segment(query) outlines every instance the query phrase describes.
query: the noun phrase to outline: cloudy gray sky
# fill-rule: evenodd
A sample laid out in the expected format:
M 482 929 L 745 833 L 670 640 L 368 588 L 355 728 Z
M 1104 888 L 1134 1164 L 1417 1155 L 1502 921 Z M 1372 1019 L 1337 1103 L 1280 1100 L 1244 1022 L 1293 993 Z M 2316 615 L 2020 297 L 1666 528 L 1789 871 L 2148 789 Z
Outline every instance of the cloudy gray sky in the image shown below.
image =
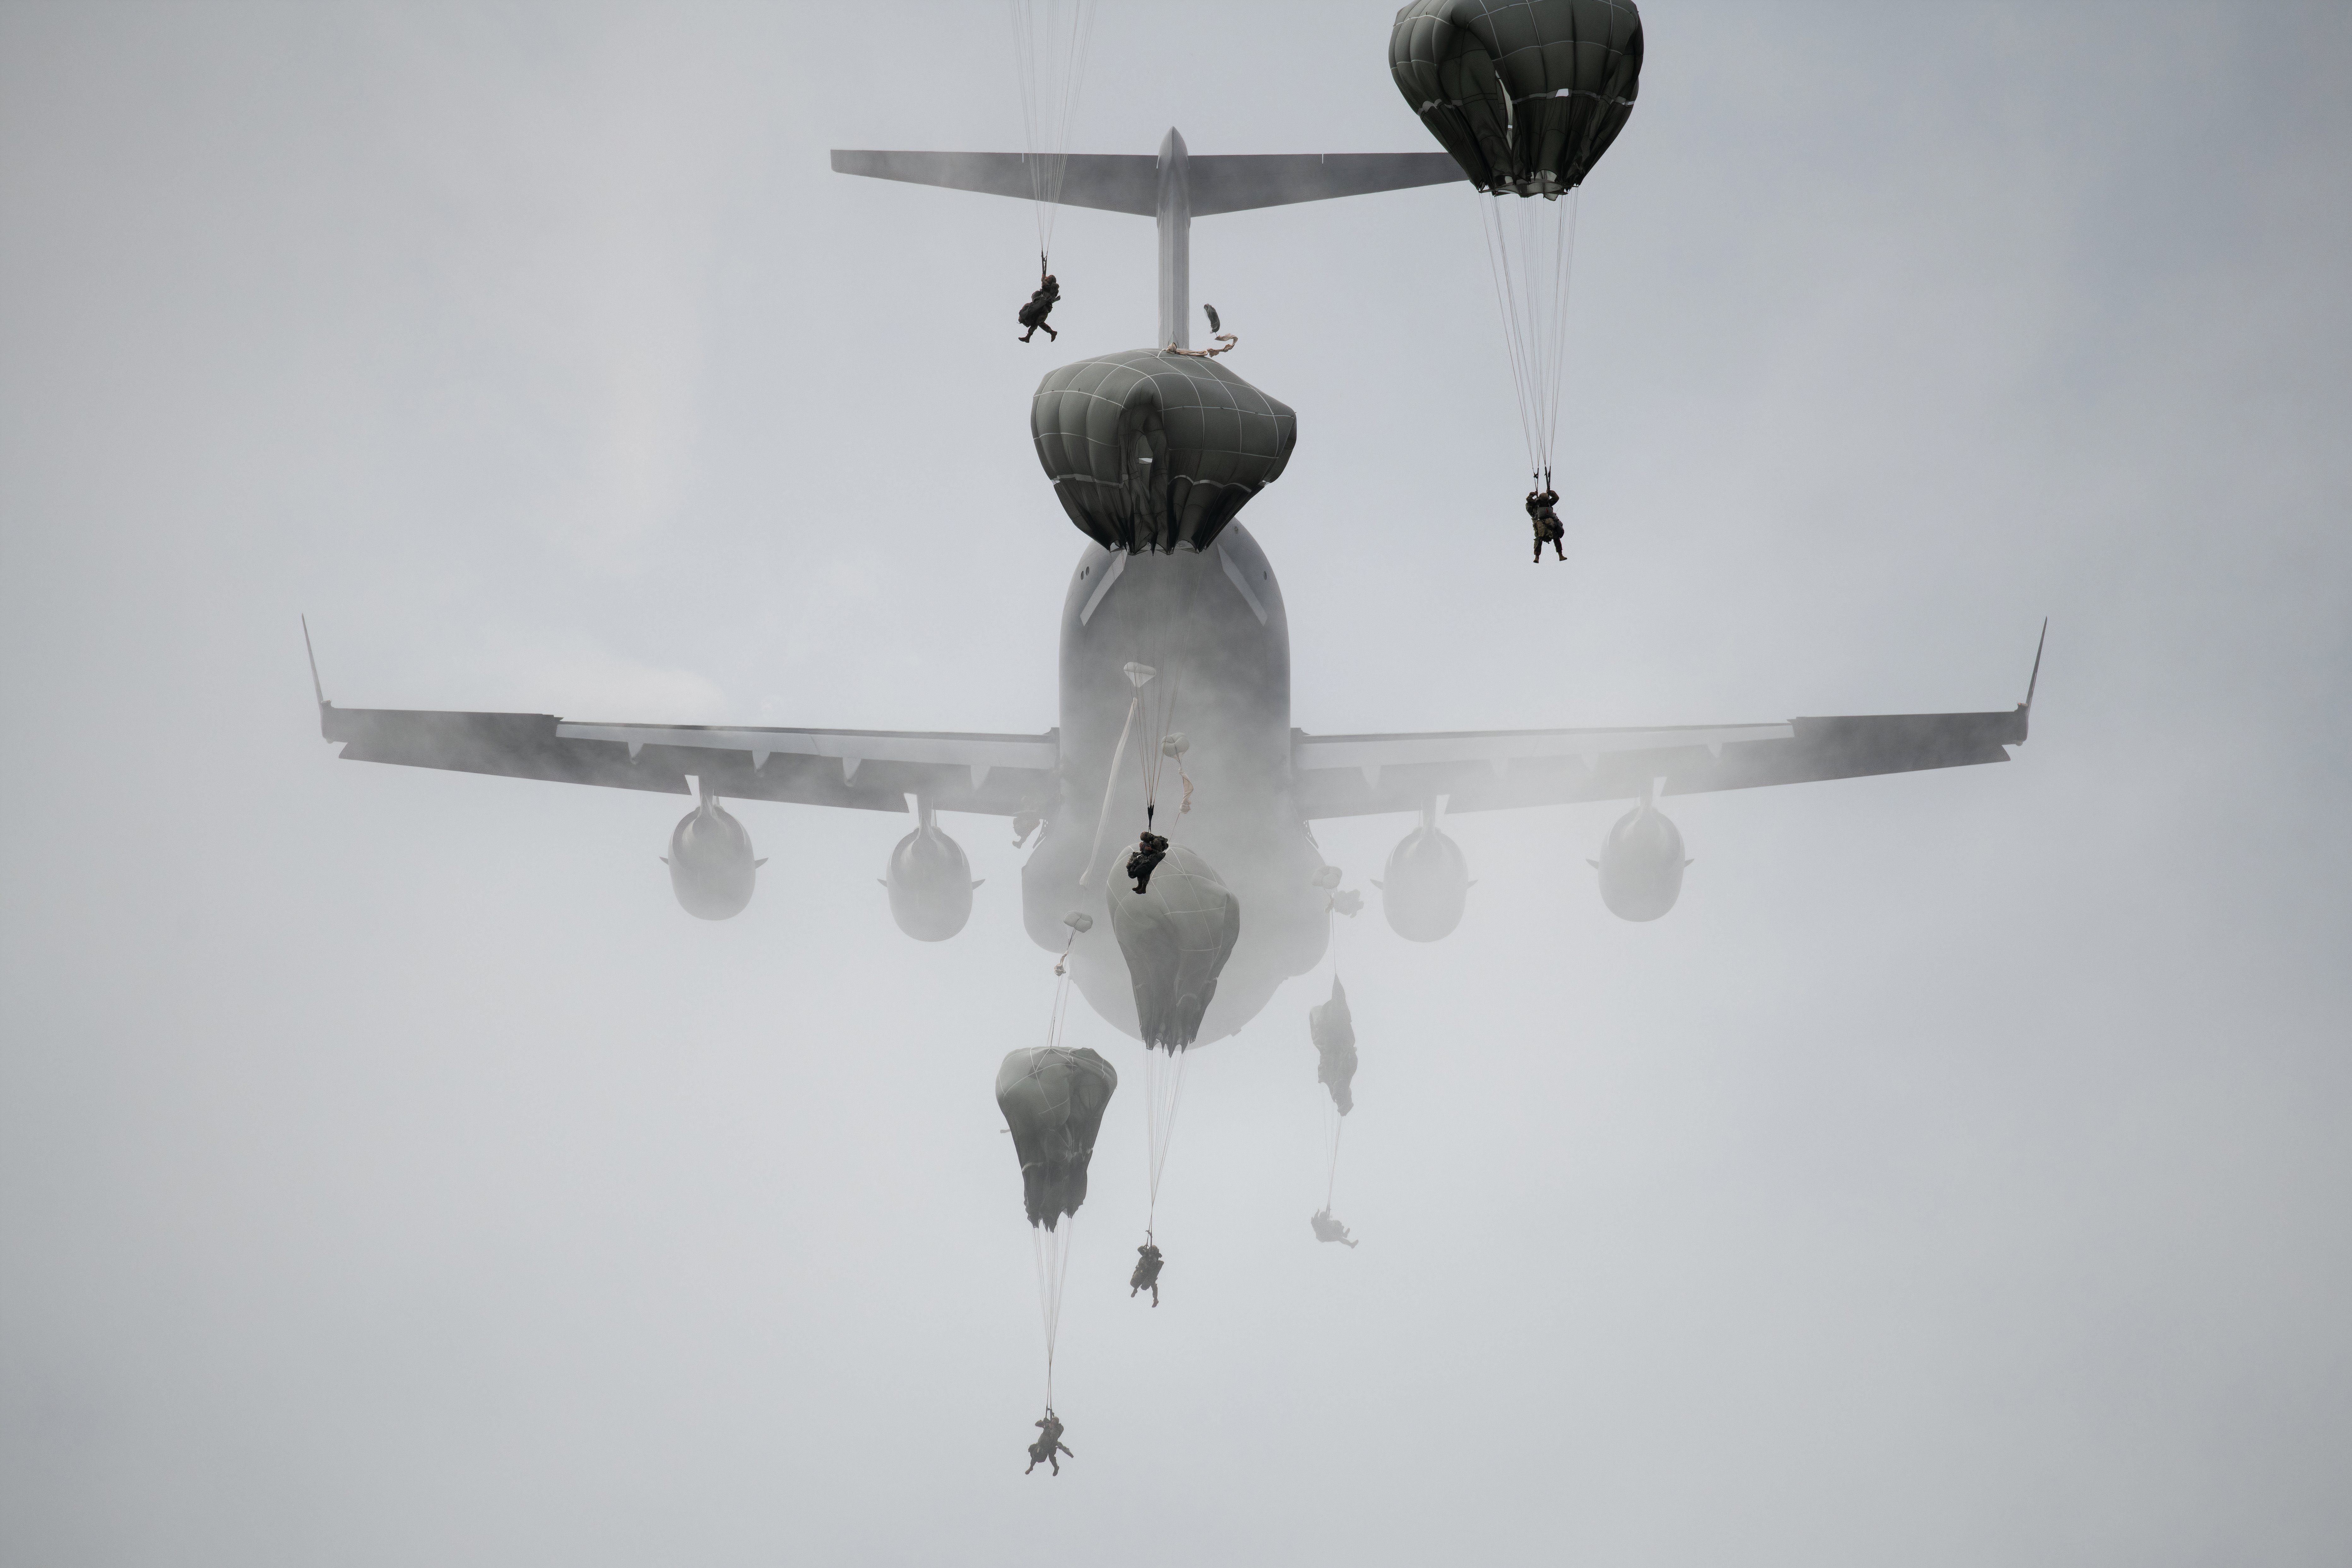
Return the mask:
M 873 882 L 903 821 L 750 805 L 766 880 L 743 918 L 711 927 L 678 912 L 658 860 L 677 800 L 338 763 L 318 738 L 295 616 L 310 614 L 330 695 L 350 705 L 522 709 L 599 718 L 1039 731 L 1054 723 L 1055 614 L 1078 548 L 1027 447 L 1026 395 L 1045 368 L 1150 332 L 1150 226 L 1084 211 L 1061 220 L 1059 347 L 1011 342 L 1034 240 L 1026 205 L 830 175 L 828 146 L 1018 148 L 1021 114 L 999 7 L 0 6 L 0 680 L 13 746 L 0 865 L 0 1558 L 29 1565 L 1220 1562 L 1854 1565 L 2340 1563 L 2352 1554 L 2352 1069 L 2347 1069 L 2352 306 L 2352 16 L 2334 6 L 1738 6 L 1656 3 L 1640 107 L 1584 197 L 1565 426 L 1570 567 L 1526 565 L 1517 432 L 1470 195 L 1442 189 L 1202 221 L 1194 286 L 1243 336 L 1236 368 L 1299 410 L 1297 458 L 1248 514 L 1289 599 L 1298 724 L 1321 731 L 1696 721 L 2011 705 L 2052 616 L 2033 738 L 2010 766 L 1693 798 L 1673 807 L 1698 861 L 1670 919 L 1633 927 L 1601 909 L 1585 866 L 1615 807 L 1456 818 L 1479 885 L 1453 940 L 1414 947 L 1370 913 L 1340 936 L 1364 1056 L 1338 1190 L 1361 1249 L 1321 1247 L 1309 977 L 1196 1064 L 1162 1198 L 1170 1300 L 1154 1314 L 1122 1289 L 1143 1198 L 1139 1095 L 1114 1103 L 1073 1263 L 1058 1385 L 1076 1464 L 1023 1479 L 1040 1350 L 1017 1178 L 988 1091 L 997 1057 L 1041 1030 L 1052 976 L 1018 924 L 1018 856 L 997 821 L 949 819 L 988 885 L 956 942 L 905 941 Z M 1200 153 L 1426 148 L 1385 73 L 1386 6 L 1106 6 L 1076 145 L 1144 153 L 1173 122 Z M 1409 824 L 1335 823 L 1323 847 L 1360 880 Z M 1087 1015 L 1072 1036 L 1132 1065 L 1134 1047 Z

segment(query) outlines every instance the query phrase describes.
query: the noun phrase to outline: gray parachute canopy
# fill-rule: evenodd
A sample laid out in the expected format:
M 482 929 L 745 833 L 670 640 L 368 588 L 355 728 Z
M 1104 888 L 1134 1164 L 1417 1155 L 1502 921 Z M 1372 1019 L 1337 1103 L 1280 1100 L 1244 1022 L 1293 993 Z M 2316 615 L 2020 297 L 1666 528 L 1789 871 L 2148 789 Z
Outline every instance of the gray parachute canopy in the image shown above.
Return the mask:
M 1088 1165 L 1104 1112 L 1117 1086 L 1117 1072 L 1093 1049 L 1052 1046 L 1015 1049 L 1005 1056 L 996 1080 L 996 1095 L 1021 1163 L 1026 1213 L 1031 1224 L 1052 1232 L 1063 1215 L 1075 1214 L 1086 1198 Z
M 1310 1034 L 1319 1057 L 1318 1080 L 1328 1087 L 1340 1116 L 1352 1110 L 1351 1083 L 1359 1064 L 1351 1015 L 1342 984 L 1335 974 L 1330 1000 L 1309 1008 Z
M 1048 373 L 1033 398 L 1032 437 L 1041 463 L 1072 521 L 1109 551 L 1172 552 L 1180 543 L 1203 551 L 1255 493 L 1280 475 L 1296 442 L 1296 414 L 1213 360 L 1149 351 L 1129 351 L 1079 362 Z
M 1414 0 L 1399 10 L 1389 44 L 1392 77 L 1407 101 L 1478 189 L 1494 194 L 1554 196 L 1580 184 L 1623 128 L 1634 102 L 1643 52 L 1640 14 L 1632 0 Z
M 1116 879 L 1106 894 L 1114 931 L 1129 970 L 1143 1044 L 1174 1052 L 1189 1047 L 1198 1036 L 1202 1017 L 1213 996 L 1218 976 L 1234 947 L 1240 927 L 1240 902 L 1203 858 L 1187 847 L 1171 846 L 1142 894 Z

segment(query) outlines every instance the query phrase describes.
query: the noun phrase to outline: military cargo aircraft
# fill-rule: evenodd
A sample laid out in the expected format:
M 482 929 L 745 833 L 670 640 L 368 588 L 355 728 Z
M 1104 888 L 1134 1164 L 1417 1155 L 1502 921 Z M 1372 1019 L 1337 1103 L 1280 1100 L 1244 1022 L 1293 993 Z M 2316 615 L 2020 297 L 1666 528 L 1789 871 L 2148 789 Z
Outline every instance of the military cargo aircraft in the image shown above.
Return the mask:
M 1677 900 L 1685 862 L 1680 836 L 1654 805 L 1658 796 L 2003 762 L 2027 737 L 2040 647 L 2023 701 L 2005 711 L 1787 719 L 1750 724 L 1323 735 L 1294 728 L 1285 600 L 1265 552 L 1233 516 L 1246 492 L 1199 527 L 1207 467 L 1192 473 L 1194 511 L 1185 512 L 1178 402 L 1195 394 L 1246 405 L 1266 442 L 1246 491 L 1272 480 L 1287 454 L 1286 410 L 1189 348 L 1189 226 L 1193 216 L 1460 181 L 1463 170 L 1447 153 L 1193 157 L 1172 129 L 1156 157 L 1068 157 L 1061 201 L 1157 217 L 1160 256 L 1159 343 L 1091 363 L 1126 377 L 1091 458 L 1048 455 L 1058 409 L 1106 405 L 1105 382 L 1049 374 L 1032 417 L 1042 457 L 1072 520 L 1094 536 L 1074 566 L 1061 609 L 1058 709 L 1054 728 L 1019 734 L 680 725 L 526 714 L 339 708 L 317 689 L 322 733 L 347 760 L 700 796 L 671 837 L 672 883 L 690 914 L 724 919 L 746 906 L 759 867 L 749 834 L 721 802 L 775 801 L 914 816 L 884 870 L 891 912 L 909 937 L 939 942 L 962 930 L 973 903 L 968 858 L 937 824 L 941 812 L 1011 817 L 1023 841 L 1039 832 L 1021 879 L 1024 926 L 1042 948 L 1063 950 L 1087 1001 L 1114 1026 L 1138 1033 L 1127 968 L 1105 920 L 1075 937 L 1067 915 L 1103 909 L 1125 886 L 1115 870 L 1162 778 L 1188 779 L 1189 810 L 1170 791 L 1151 820 L 1216 867 L 1241 903 L 1241 931 L 1198 1037 L 1203 1043 L 1234 1034 L 1325 952 L 1330 900 L 1313 823 L 1376 813 L 1416 816 L 1378 879 L 1386 919 L 1409 940 L 1439 941 L 1461 921 L 1471 875 L 1440 814 L 1618 799 L 1639 803 L 1612 831 L 1596 862 L 1601 895 L 1625 919 L 1657 919 Z M 835 152 L 837 171 L 1002 195 L 1032 196 L 1035 184 L 1022 154 Z M 1140 533 L 1108 531 L 1110 502 L 1151 524 Z M 1153 703 L 1160 724 L 1134 722 Z

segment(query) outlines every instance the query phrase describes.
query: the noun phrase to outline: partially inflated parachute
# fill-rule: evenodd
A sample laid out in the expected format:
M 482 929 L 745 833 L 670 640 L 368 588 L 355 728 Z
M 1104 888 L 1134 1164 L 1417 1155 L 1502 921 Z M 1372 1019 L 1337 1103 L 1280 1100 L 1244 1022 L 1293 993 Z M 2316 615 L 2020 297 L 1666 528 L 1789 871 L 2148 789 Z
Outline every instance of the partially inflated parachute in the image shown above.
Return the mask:
M 1294 412 L 1213 360 L 1140 350 L 1099 356 L 1056 369 L 1045 377 L 1033 399 L 1032 437 L 1040 462 L 1074 524 L 1108 550 L 1173 552 L 1181 543 L 1203 551 L 1253 496 L 1280 475 L 1296 442 Z
M 1203 858 L 1185 846 L 1172 845 L 1150 877 L 1148 891 L 1139 894 L 1116 881 L 1106 894 L 1114 931 L 1129 970 L 1145 1047 L 1179 1052 L 1192 1046 L 1240 931 L 1239 901 Z
M 1313 1230 L 1318 1241 L 1343 1243 L 1351 1248 L 1357 1244 L 1349 1237 L 1347 1226 L 1333 1217 L 1331 1211 L 1336 1184 L 1337 1163 L 1347 1118 L 1352 1108 L 1352 1080 L 1359 1064 L 1351 1014 L 1345 991 L 1335 971 L 1330 999 L 1309 1009 L 1310 1034 L 1318 1054 L 1318 1079 L 1329 1090 L 1330 1105 L 1322 1116 L 1327 1165 L 1327 1187 L 1323 1208 L 1314 1216 Z
M 1330 999 L 1309 1009 L 1310 1036 L 1318 1054 L 1318 1081 L 1327 1087 L 1339 1114 L 1345 1117 L 1352 1109 L 1352 1079 L 1360 1065 L 1352 1018 L 1344 989 L 1335 973 Z
M 1045 1350 L 1045 1418 L 1055 1439 L 1061 1428 L 1053 1413 L 1054 1363 L 1073 1225 L 1061 1223 L 1074 1216 L 1087 1196 L 1088 1168 L 1102 1119 L 1118 1082 L 1116 1071 L 1096 1051 L 1059 1045 L 1059 1026 L 1068 987 L 1066 975 L 1057 987 L 1049 1045 L 1008 1052 L 996 1077 L 996 1097 L 1020 1161 L 1025 1213 L 1030 1223 Z M 1053 1458 L 1054 1440 L 1048 1440 L 1044 1453 L 1032 1449 L 1032 1460 Z
M 1240 928 L 1239 901 L 1203 858 L 1184 845 L 1169 845 L 1140 894 L 1126 882 L 1114 880 L 1106 894 L 1113 931 L 1129 968 L 1143 1045 L 1150 1182 L 1146 1247 L 1153 1246 L 1156 1204 L 1181 1095 L 1185 1067 L 1221 973 L 1235 944 Z
M 996 1080 L 996 1097 L 1010 1131 L 1022 1170 L 1025 1211 L 1032 1226 L 1054 1231 L 1062 1217 L 1075 1214 L 1086 1198 L 1088 1166 L 1104 1112 L 1117 1086 L 1117 1073 L 1100 1055 L 1091 1049 L 1052 1046 L 1013 1050 L 1004 1058 Z

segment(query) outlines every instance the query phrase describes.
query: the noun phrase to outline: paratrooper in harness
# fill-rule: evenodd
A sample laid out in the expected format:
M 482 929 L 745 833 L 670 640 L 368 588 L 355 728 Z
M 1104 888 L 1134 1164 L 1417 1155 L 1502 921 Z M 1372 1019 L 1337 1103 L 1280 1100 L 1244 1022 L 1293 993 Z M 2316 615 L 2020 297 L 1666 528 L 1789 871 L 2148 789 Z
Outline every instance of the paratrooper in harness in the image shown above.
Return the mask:
M 1139 895 L 1146 893 L 1152 871 L 1165 858 L 1170 847 L 1169 839 L 1147 830 L 1140 835 L 1138 848 L 1129 856 L 1125 868 L 1125 874 L 1135 880 L 1135 892 Z
M 1042 274 L 1042 283 L 1017 314 L 1018 322 L 1026 329 L 1019 341 L 1024 343 L 1031 342 L 1035 331 L 1042 327 L 1049 332 L 1049 339 L 1057 341 L 1059 332 L 1049 324 L 1048 317 L 1061 295 L 1056 277 L 1047 272 Z
M 1559 497 L 1548 484 L 1543 491 L 1529 491 L 1525 505 L 1531 521 L 1534 533 L 1533 561 L 1540 562 L 1540 550 L 1547 542 L 1553 544 L 1559 560 L 1565 560 L 1561 542 L 1564 537 L 1564 527 L 1554 510 Z
M 1152 1293 L 1154 1309 L 1160 1304 L 1157 1282 L 1164 1261 L 1163 1254 L 1148 1236 L 1146 1242 L 1139 1247 L 1139 1261 L 1130 1277 L 1130 1298 L 1148 1288 Z
M 1349 1236 L 1348 1227 L 1332 1216 L 1327 1208 L 1311 1216 L 1310 1225 L 1318 1242 L 1339 1242 L 1352 1248 L 1359 1243 Z
M 1065 1427 L 1049 1405 L 1043 1418 L 1034 1424 L 1041 1431 L 1041 1436 L 1028 1447 L 1029 1463 L 1024 1473 L 1031 1473 L 1038 1462 L 1048 1462 L 1054 1475 L 1058 1475 L 1058 1456 L 1075 1457 L 1074 1452 L 1060 1442 Z

